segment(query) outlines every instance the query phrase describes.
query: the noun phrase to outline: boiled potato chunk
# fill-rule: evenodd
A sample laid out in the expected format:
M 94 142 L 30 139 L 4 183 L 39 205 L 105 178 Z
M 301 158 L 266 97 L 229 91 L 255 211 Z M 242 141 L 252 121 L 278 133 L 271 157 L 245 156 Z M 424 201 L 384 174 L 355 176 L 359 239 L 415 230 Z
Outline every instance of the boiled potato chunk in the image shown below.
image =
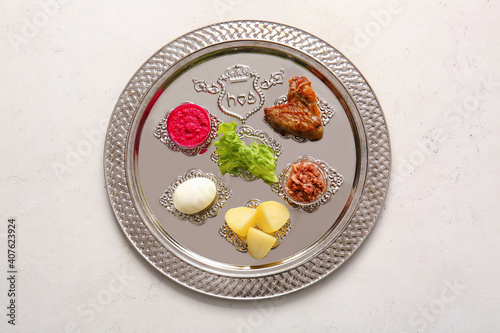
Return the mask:
M 274 201 L 267 201 L 262 203 L 258 206 L 256 210 L 257 214 L 257 224 L 260 230 L 267 233 L 272 233 L 280 229 L 287 221 L 290 217 L 290 214 L 286 206 L 278 202 Z
M 225 215 L 225 220 L 227 224 L 238 236 L 243 238 L 247 236 L 248 230 L 250 227 L 254 227 L 256 224 L 256 210 L 251 208 L 245 207 L 238 207 L 236 208 L 229 209 Z
M 276 238 L 265 233 L 260 230 L 256 229 L 257 228 L 250 227 L 248 231 L 247 238 L 248 252 L 253 258 L 258 259 L 264 259 L 276 241 Z

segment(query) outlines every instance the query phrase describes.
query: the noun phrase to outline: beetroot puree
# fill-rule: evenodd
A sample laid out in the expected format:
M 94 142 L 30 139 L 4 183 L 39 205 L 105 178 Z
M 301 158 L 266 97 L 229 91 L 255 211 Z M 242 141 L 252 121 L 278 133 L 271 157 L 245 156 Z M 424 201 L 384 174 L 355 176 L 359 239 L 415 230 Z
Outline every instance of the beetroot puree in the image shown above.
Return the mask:
M 170 137 L 174 142 L 181 146 L 188 148 L 194 148 L 204 143 L 209 135 L 211 128 L 210 118 L 207 111 L 203 108 L 194 104 L 182 104 L 173 110 L 170 114 L 167 121 L 167 130 Z

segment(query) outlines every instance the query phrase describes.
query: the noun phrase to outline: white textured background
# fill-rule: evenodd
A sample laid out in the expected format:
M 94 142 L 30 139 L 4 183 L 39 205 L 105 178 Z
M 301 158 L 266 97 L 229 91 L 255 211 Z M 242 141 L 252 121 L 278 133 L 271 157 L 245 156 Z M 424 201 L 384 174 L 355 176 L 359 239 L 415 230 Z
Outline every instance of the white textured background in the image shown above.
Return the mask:
M 7 271 L 6 244 L 7 218 L 17 218 L 18 251 L 17 312 L 16 327 L 7 324 L 7 277 L 0 273 L 0 332 L 13 332 L 389 332 L 500 332 L 500 221 L 499 141 L 500 108 L 500 6 L 498 1 L 300 1 L 226 0 L 204 1 L 162 1 L 2 0 L 0 4 L 0 157 L 0 272 Z M 132 249 L 115 220 L 104 188 L 102 152 L 104 131 L 116 101 L 132 74 L 163 45 L 189 31 L 212 23 L 237 19 L 261 19 L 292 25 L 316 35 L 345 53 L 365 76 L 382 104 L 391 134 L 393 158 L 392 180 L 385 208 L 373 232 L 357 253 L 340 269 L 320 283 L 290 295 L 266 301 L 235 302 L 199 295 L 161 276 Z

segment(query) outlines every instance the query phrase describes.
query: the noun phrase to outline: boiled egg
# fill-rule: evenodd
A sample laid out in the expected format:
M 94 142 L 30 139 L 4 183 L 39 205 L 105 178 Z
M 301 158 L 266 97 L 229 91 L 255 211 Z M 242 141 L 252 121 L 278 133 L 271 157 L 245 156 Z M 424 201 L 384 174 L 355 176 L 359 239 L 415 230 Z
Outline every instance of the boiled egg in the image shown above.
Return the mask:
M 173 195 L 173 203 L 175 208 L 179 211 L 185 214 L 193 214 L 201 212 L 213 204 L 217 193 L 216 186 L 212 180 L 204 177 L 199 177 L 190 179 L 180 184 L 174 192 Z

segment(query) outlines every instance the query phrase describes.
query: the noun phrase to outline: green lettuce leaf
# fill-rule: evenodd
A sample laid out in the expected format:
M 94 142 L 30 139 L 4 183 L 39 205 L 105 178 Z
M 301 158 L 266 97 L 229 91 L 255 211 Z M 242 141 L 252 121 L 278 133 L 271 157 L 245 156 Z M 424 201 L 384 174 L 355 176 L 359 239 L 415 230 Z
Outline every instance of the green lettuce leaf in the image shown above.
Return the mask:
M 273 150 L 265 144 L 259 144 L 254 142 L 248 146 L 239 138 L 235 131 L 238 123 L 232 122 L 230 123 L 222 123 L 219 127 L 218 134 L 222 135 L 219 140 L 214 142 L 214 146 L 216 146 L 216 152 L 219 156 L 218 164 L 222 174 L 235 174 L 242 170 L 247 170 L 254 175 L 263 179 L 267 184 L 272 184 L 279 181 L 275 174 L 276 166 L 276 161 Z

